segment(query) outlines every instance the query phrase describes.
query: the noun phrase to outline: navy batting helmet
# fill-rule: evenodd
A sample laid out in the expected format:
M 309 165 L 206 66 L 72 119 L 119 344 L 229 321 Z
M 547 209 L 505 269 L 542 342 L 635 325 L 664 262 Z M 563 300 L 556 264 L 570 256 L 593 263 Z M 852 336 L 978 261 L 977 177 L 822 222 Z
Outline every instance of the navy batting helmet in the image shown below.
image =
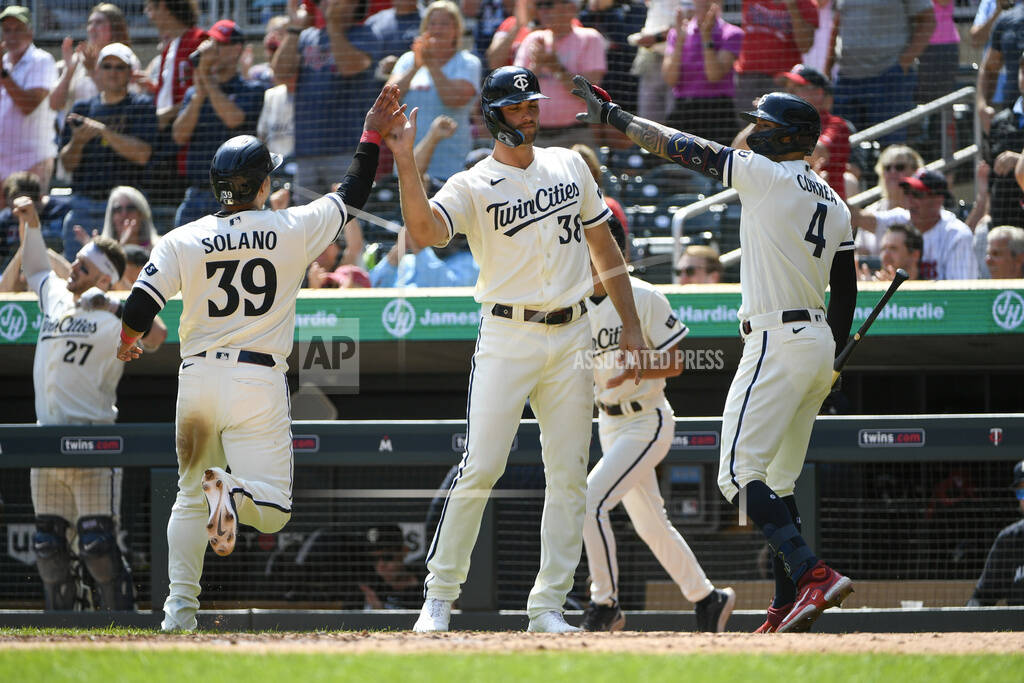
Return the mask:
M 1013 482 L 1011 485 L 1011 489 L 1024 484 L 1024 459 L 1015 465 L 1013 469 Z
M 769 156 L 782 155 L 798 151 L 808 155 L 813 151 L 821 131 L 821 118 L 815 107 L 802 98 L 788 93 L 775 92 L 763 96 L 758 103 L 756 110 L 739 114 L 742 118 L 753 124 L 762 119 L 779 124 L 779 128 L 751 133 L 746 140 L 750 149 L 757 153 Z
M 280 155 L 270 153 L 264 144 L 254 136 L 243 135 L 231 138 L 222 144 L 216 152 L 211 163 L 210 172 L 211 187 L 216 200 L 223 206 L 234 206 L 251 202 L 255 199 L 263 182 L 270 173 L 280 165 L 282 160 Z
M 545 95 L 541 94 L 537 77 L 530 69 L 514 66 L 505 66 L 491 71 L 484 80 L 481 92 L 481 106 L 484 119 L 489 131 L 496 140 L 510 147 L 515 147 L 523 143 L 525 139 L 521 132 L 506 123 L 499 108 L 528 100 L 547 99 Z

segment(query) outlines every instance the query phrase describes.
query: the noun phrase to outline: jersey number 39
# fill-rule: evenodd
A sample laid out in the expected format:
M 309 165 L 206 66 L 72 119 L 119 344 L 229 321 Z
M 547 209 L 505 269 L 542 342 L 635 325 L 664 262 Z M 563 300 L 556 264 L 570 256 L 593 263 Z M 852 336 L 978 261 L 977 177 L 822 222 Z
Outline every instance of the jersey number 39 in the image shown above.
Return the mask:
M 258 305 L 250 298 L 244 298 L 244 316 L 257 316 L 267 312 L 272 307 L 276 295 L 277 277 L 274 265 L 266 258 L 255 258 L 244 263 L 241 268 L 240 283 L 245 292 L 262 298 Z M 235 275 L 239 268 L 239 260 L 206 262 L 207 279 L 211 279 L 220 273 L 217 286 L 226 293 L 227 300 L 223 307 L 219 306 L 212 300 L 208 300 L 208 315 L 212 318 L 231 316 L 237 310 L 242 299 L 234 283 Z M 261 272 L 262 284 L 258 284 L 255 275 L 258 268 Z

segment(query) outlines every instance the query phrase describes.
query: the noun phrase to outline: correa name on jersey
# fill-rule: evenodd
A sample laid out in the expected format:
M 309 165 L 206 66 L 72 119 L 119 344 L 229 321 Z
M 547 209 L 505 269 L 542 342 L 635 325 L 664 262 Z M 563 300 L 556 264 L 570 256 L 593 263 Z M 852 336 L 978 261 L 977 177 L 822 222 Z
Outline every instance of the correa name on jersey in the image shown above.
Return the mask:
M 215 251 L 219 252 L 244 249 L 261 249 L 272 250 L 276 247 L 278 238 L 276 232 L 272 231 L 253 230 L 249 232 L 218 234 L 212 237 L 204 237 L 201 241 L 204 247 L 204 253 L 209 254 Z
M 524 219 L 528 219 L 505 232 L 509 237 L 536 221 L 574 204 L 581 193 L 579 186 L 574 182 L 568 184 L 560 183 L 552 187 L 538 189 L 532 199 L 517 199 L 514 204 L 510 201 L 498 202 L 488 205 L 485 210 L 492 215 L 495 232 Z
M 95 334 L 98 328 L 96 322 L 87 319 L 70 316 L 55 318 L 45 314 L 42 324 L 41 331 L 44 340 L 55 336 L 84 336 Z
M 797 175 L 797 183 L 800 188 L 805 191 L 827 200 L 833 204 L 838 205 L 839 201 L 837 196 L 831 188 L 827 185 L 801 175 Z

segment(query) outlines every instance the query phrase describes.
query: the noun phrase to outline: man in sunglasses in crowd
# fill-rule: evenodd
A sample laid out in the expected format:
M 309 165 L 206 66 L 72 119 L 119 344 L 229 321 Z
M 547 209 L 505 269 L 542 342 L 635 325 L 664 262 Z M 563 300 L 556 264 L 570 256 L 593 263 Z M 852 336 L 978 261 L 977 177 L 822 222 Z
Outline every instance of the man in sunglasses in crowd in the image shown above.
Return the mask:
M 674 270 L 677 284 L 683 285 L 688 284 L 698 284 L 717 283 L 721 282 L 723 267 L 719 259 L 718 253 L 711 247 L 703 245 L 690 245 L 684 251 Z
M 157 130 L 157 120 L 152 98 L 148 95 L 133 93 L 128 90 L 133 70 L 139 63 L 131 48 L 121 43 L 110 43 L 100 51 L 94 76 L 99 93 L 90 99 L 77 102 L 67 117 L 60 140 L 60 158 L 64 167 L 71 175 L 72 198 L 71 207 L 63 225 L 64 257 L 72 262 L 82 245 L 74 235 L 74 226 L 79 225 L 89 234 L 103 228 L 107 204 L 111 190 L 117 186 L 141 187 L 145 168 L 150 159 Z
M 920 279 L 931 280 L 974 279 L 978 277 L 978 264 L 973 252 L 973 236 L 969 228 L 953 214 L 942 207 L 949 196 L 947 178 L 940 172 L 923 168 L 899 182 L 907 197 L 908 209 L 895 208 L 873 214 L 862 213 L 853 217 L 854 226 L 874 232 L 880 240 L 892 225 L 909 223 L 921 233 L 923 245 L 919 267 Z

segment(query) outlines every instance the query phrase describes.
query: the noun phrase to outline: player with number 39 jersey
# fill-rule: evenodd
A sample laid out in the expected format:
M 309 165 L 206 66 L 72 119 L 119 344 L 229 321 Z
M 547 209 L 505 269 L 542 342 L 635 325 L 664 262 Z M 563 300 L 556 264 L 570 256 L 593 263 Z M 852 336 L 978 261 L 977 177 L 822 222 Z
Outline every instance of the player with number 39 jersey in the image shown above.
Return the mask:
M 176 443 L 179 465 L 179 489 L 168 526 L 170 592 L 164 603 L 163 630 L 195 630 L 204 553 L 207 543 L 222 557 L 233 552 L 239 521 L 269 534 L 280 530 L 291 516 L 293 470 L 288 385 L 284 373 L 294 334 L 295 299 L 308 266 L 339 233 L 348 217 L 346 204 L 361 209 L 368 197 L 377 166 L 381 137 L 403 116 L 396 87 L 386 85 L 366 116 L 366 129 L 339 190 L 304 206 L 277 211 L 262 210 L 270 193 L 270 174 L 282 161 L 253 136 L 239 136 L 222 143 L 211 163 L 211 187 L 223 210 L 176 229 L 158 245 L 126 303 L 118 358 L 127 361 L 138 357 L 137 333 L 179 290 L 183 298 L 179 329 L 182 359 L 176 413 Z
M 736 189 L 743 204 L 740 228 L 742 250 L 740 332 L 744 342 L 743 353 L 727 397 L 722 422 L 719 487 L 725 497 L 758 525 L 772 550 L 776 593 L 760 632 L 807 631 L 824 610 L 839 605 L 852 590 L 852 581 L 820 561 L 800 533 L 800 518 L 794 496 L 795 482 L 801 471 L 815 418 L 832 385 L 832 364 L 837 351 L 848 339 L 856 300 L 856 281 L 850 213 L 843 202 L 806 162 L 820 135 L 821 121 L 817 110 L 804 99 L 785 93 L 768 93 L 758 101 L 756 110 L 742 115 L 754 128 L 747 138 L 750 150 L 734 149 L 634 116 L 613 103 L 607 93 L 577 75 L 573 93 L 585 101 L 587 111 L 578 115 L 581 121 L 610 124 L 653 153 L 717 179 Z M 825 286 L 832 288 L 827 312 L 824 307 Z

